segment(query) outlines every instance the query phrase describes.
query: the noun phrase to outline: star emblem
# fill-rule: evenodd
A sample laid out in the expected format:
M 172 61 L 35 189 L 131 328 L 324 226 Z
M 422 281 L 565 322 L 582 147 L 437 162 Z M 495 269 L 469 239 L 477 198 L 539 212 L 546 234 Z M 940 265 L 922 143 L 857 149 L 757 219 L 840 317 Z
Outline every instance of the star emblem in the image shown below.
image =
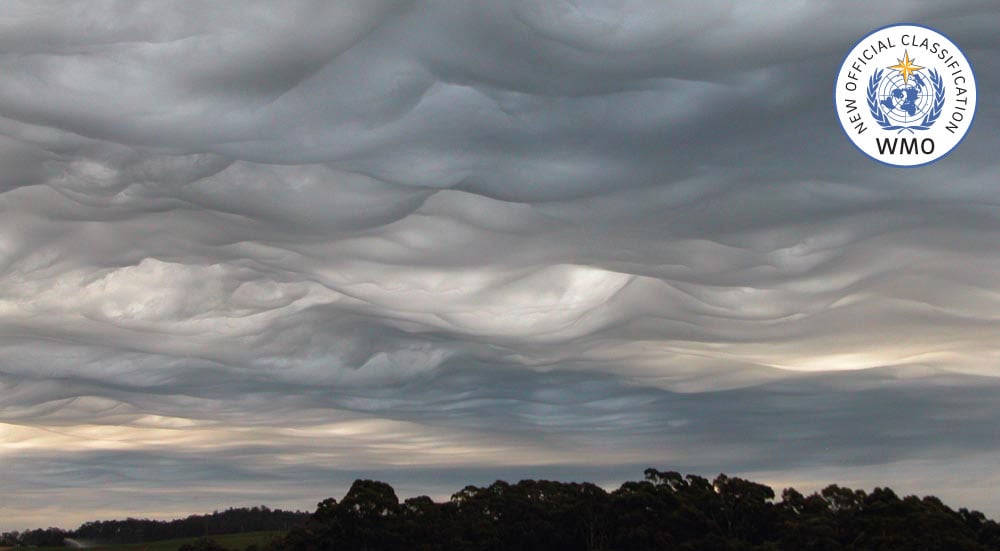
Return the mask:
M 908 51 L 904 51 L 904 59 L 896 59 L 899 63 L 896 65 L 888 67 L 888 69 L 896 70 L 901 73 L 904 80 L 905 85 L 908 81 L 909 75 L 925 68 L 923 67 L 914 65 L 913 63 L 915 59 L 911 60 L 908 56 Z

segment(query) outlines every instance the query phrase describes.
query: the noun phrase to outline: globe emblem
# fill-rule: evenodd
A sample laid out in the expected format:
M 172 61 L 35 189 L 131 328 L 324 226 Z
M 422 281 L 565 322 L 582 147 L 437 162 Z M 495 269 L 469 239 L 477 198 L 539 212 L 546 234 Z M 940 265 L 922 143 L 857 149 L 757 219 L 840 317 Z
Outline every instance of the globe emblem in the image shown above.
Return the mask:
M 840 125 L 851 143 L 870 158 L 890 166 L 913 167 L 927 165 L 949 154 L 966 136 L 975 116 L 976 90 L 975 76 L 968 59 L 956 44 L 936 31 L 919 25 L 899 24 L 876 29 L 859 41 L 841 63 L 834 90 L 834 101 Z
M 933 110 L 935 100 L 934 87 L 918 74 L 912 73 L 906 81 L 899 72 L 891 75 L 887 75 L 879 84 L 877 95 L 879 107 L 886 116 L 893 124 L 906 126 L 920 124 L 926 115 Z

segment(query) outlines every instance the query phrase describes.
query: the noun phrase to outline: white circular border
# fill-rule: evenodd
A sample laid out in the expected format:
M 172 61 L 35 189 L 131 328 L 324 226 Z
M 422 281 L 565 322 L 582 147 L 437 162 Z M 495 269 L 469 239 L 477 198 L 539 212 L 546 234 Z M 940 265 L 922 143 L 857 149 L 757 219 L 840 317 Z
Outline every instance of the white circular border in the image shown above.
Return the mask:
M 882 27 L 861 38 L 847 54 L 841 64 L 834 90 L 834 105 L 840 125 L 850 141 L 860 150 L 873 159 L 889 166 L 906 167 L 924 166 L 945 157 L 963 141 L 974 121 L 977 101 L 975 71 L 964 53 L 950 38 L 933 28 L 911 23 L 903 23 Z M 945 86 L 945 101 L 941 116 L 930 129 L 922 131 L 886 131 L 879 126 L 870 114 L 867 99 L 868 80 L 876 68 L 885 70 L 902 58 L 903 50 L 908 50 L 914 63 L 930 69 L 937 69 Z M 877 138 L 917 139 L 919 144 L 928 137 L 934 141 L 934 152 L 928 155 L 922 153 L 906 155 L 879 153 Z M 903 34 L 918 35 L 918 42 L 926 37 L 948 51 L 944 59 L 922 47 L 901 44 Z M 873 56 L 872 60 L 862 64 L 857 60 L 873 44 L 877 45 L 879 41 L 891 40 L 892 47 Z M 956 105 L 956 79 L 959 75 L 966 78 L 961 87 L 966 88 L 967 103 Z M 954 134 L 946 129 L 951 121 L 959 127 Z M 962 121 L 954 122 L 951 118 L 960 112 Z M 849 110 L 847 100 L 854 100 L 854 110 Z M 956 61 L 960 64 L 955 69 L 946 65 Z M 956 110 L 959 105 L 965 110 Z

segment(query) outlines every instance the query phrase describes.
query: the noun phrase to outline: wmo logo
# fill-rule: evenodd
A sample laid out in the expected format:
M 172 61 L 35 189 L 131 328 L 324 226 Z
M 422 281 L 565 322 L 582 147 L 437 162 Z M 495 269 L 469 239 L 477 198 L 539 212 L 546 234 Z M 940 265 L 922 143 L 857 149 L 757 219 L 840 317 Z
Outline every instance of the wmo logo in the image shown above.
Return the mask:
M 846 56 L 837 79 L 834 97 L 836 108 L 842 127 L 855 145 L 872 158 L 891 165 L 912 167 L 931 163 L 946 155 L 959 144 L 971 126 L 976 106 L 975 77 L 970 63 L 954 42 L 933 29 L 913 24 L 899 24 L 878 29 L 862 39 Z

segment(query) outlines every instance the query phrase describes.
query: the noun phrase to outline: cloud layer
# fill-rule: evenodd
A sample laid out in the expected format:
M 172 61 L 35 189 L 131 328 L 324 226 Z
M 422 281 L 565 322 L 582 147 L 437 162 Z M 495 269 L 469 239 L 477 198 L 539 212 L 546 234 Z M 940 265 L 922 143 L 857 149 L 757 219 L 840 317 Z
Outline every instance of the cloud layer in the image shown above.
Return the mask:
M 363 473 L 390 479 L 406 492 L 443 495 L 467 482 L 506 476 L 583 477 L 612 483 L 651 465 L 700 472 L 760 473 L 776 483 L 898 483 L 904 491 L 931 492 L 999 514 L 989 494 L 1000 485 L 987 468 L 1000 452 L 995 436 L 1000 262 L 997 165 L 999 9 L 978 2 L 788 3 L 763 9 L 733 2 L 376 1 L 302 2 L 282 3 L 102 2 L 7 2 L 0 9 L 0 455 L 1 528 L 73 523 L 96 516 L 169 515 L 253 502 L 307 508 Z M 901 20 L 939 27 L 963 47 L 978 73 L 980 108 L 966 142 L 943 162 L 916 171 L 882 168 L 856 152 L 837 128 L 829 91 L 844 53 L 870 29 Z M 984 477 L 960 479 L 951 474 L 956 461 Z

